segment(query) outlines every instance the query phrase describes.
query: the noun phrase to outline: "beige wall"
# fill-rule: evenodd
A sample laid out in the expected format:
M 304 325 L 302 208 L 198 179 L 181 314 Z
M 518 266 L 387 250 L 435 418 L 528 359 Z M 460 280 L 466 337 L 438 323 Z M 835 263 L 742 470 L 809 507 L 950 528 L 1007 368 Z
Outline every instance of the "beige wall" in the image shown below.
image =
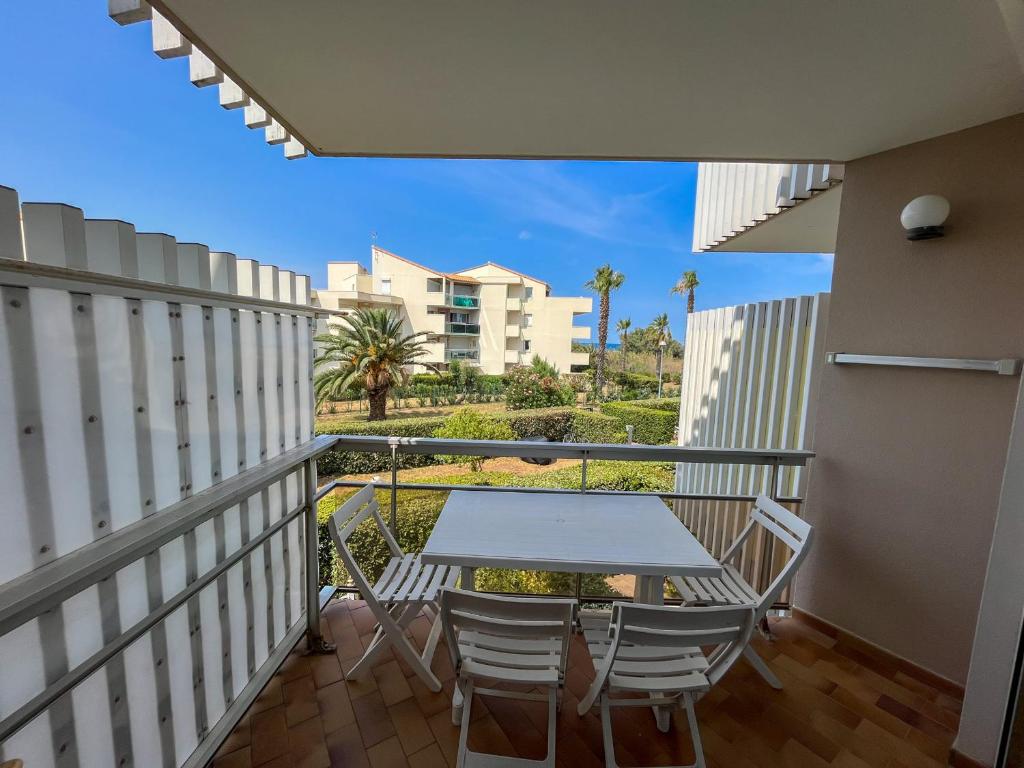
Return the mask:
M 806 514 L 819 530 L 818 540 L 798 579 L 796 599 L 798 606 L 957 682 L 965 681 L 1019 379 L 1012 377 L 957 371 L 825 366 Z M 1024 357 L 1024 114 L 848 163 L 839 223 L 827 351 L 984 358 Z M 911 198 L 934 192 L 949 198 L 952 208 L 944 240 L 907 242 L 899 222 L 900 210 Z

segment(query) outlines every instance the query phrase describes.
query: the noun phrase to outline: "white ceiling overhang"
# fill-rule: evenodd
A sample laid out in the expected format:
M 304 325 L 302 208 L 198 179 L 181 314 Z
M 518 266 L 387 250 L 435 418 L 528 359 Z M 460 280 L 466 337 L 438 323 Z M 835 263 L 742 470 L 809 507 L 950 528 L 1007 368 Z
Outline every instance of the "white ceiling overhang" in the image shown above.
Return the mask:
M 169 57 L 198 50 L 218 72 L 196 84 L 218 82 L 217 73 L 228 78 L 220 99 L 226 107 L 252 106 L 245 119 L 272 132 L 275 143 L 290 142 L 292 154 L 401 156 L 844 161 L 1024 111 L 1023 34 L 1015 0 L 643 0 L 432 0 L 304 0 L 153 0 L 153 6 L 187 41 L 164 41 L 162 55 Z M 110 0 L 113 9 L 139 5 L 131 0 Z

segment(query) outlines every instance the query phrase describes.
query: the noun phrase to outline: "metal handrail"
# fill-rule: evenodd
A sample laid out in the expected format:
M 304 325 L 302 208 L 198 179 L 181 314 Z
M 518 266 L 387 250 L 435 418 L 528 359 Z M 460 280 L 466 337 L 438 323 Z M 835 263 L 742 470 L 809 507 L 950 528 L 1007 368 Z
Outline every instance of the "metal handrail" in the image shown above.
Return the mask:
M 294 448 L 137 522 L 38 568 L 0 587 L 0 637 L 23 624 L 187 532 L 265 487 L 302 468 L 303 464 L 329 450 L 337 441 L 331 437 L 319 437 Z

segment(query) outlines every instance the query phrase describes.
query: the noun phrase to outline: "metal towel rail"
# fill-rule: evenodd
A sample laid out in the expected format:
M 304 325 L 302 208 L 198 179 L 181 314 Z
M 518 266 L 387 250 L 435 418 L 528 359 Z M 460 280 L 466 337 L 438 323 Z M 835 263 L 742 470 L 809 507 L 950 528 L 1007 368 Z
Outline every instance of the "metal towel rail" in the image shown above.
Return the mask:
M 1002 375 L 1015 376 L 1020 374 L 1022 360 L 1014 358 L 994 359 L 975 359 L 874 355 L 833 352 L 826 355 L 827 363 L 842 365 L 848 364 L 962 370 L 996 373 Z

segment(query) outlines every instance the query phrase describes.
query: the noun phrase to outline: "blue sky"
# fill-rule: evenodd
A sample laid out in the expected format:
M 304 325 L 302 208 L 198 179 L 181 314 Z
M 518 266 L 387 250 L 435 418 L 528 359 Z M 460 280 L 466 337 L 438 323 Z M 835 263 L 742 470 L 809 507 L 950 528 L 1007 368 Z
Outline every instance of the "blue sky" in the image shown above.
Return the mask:
M 23 201 L 63 201 L 83 208 L 87 217 L 124 219 L 143 231 L 157 231 L 312 275 L 314 286 L 324 285 L 327 260 L 367 259 L 373 231 L 382 247 L 446 271 L 490 260 L 548 280 L 557 295 L 583 295 L 583 282 L 605 261 L 626 274 L 626 284 L 612 299 L 612 320 L 625 316 L 642 326 L 660 311 L 669 311 L 675 336 L 684 334 L 685 303 L 667 291 L 684 269 L 697 269 L 702 283 L 696 294 L 698 310 L 829 289 L 832 258 L 816 254 L 691 254 L 696 165 L 685 163 L 634 163 L 307 158 L 289 162 L 256 131 L 245 128 L 241 112 L 218 107 L 216 88 L 197 89 L 189 83 L 186 59 L 162 61 L 151 52 L 149 24 L 120 28 L 108 18 L 104 0 L 59 0 L 53 3 L 5 3 L 0 13 L 0 64 L 4 127 L 0 140 L 0 184 L 17 188 Z

